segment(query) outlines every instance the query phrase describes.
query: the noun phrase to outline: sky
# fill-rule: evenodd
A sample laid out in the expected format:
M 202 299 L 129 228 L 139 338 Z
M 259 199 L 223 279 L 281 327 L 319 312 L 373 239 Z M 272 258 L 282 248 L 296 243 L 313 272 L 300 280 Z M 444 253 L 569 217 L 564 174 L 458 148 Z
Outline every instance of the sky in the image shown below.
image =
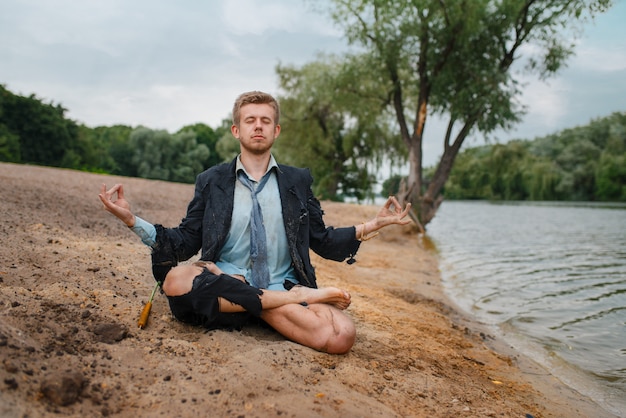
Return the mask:
M 343 36 L 327 15 L 314 10 L 312 6 L 323 0 L 181 0 L 177 1 L 155 0 L 1 0 L 0 5 L 0 83 L 15 94 L 34 95 L 48 103 L 60 104 L 68 110 L 65 116 L 91 127 L 121 124 L 176 131 L 184 126 L 200 122 L 216 128 L 228 117 L 236 96 L 245 91 L 260 90 L 278 95 L 277 64 L 300 66 L 315 59 L 319 53 L 342 53 L 349 49 Z M 593 119 L 626 109 L 626 0 L 617 0 L 612 9 L 584 26 L 584 33 L 577 43 L 576 54 L 558 76 L 545 82 L 528 77 L 521 101 L 528 109 L 523 121 L 509 132 L 500 132 L 496 135 L 502 142 L 513 138 L 531 139 L 589 123 Z M 434 117 L 429 119 L 425 132 L 424 161 L 426 166 L 434 164 L 440 155 L 445 124 Z M 471 145 L 481 144 L 481 137 L 475 135 L 465 143 Z

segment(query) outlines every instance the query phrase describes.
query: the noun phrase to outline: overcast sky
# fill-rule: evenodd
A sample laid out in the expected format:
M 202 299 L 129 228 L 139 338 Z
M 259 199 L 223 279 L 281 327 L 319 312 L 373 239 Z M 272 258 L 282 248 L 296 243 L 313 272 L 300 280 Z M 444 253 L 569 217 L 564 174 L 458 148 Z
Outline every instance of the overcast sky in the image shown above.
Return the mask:
M 304 0 L 182 0 L 176 1 L 154 0 L 1 0 L 0 5 L 0 82 L 14 93 L 26 95 L 34 94 L 47 102 L 59 103 L 68 110 L 67 116 L 90 127 L 120 124 L 172 131 L 200 121 L 216 128 L 229 114 L 234 98 L 243 91 L 263 90 L 276 95 L 277 83 L 274 69 L 277 63 L 301 65 L 315 59 L 318 52 L 340 53 L 347 50 L 346 42 L 327 16 L 313 11 Z M 545 83 L 530 79 L 522 100 L 529 110 L 523 122 L 501 138 L 533 138 L 583 124 L 616 111 L 626 111 L 626 12 L 626 0 L 617 0 L 615 7 L 586 26 L 573 58 L 560 76 Z M 439 156 L 443 127 L 437 120 L 431 119 L 426 130 L 425 165 L 433 164 Z

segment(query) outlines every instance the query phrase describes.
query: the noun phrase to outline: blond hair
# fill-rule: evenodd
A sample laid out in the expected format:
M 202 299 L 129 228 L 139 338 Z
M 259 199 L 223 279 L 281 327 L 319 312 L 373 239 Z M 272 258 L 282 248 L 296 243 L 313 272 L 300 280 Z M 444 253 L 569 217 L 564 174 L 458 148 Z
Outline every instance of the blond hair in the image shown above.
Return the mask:
M 279 125 L 280 111 L 279 104 L 275 98 L 269 94 L 259 91 L 253 91 L 249 92 L 246 92 L 239 95 L 234 104 L 232 114 L 233 123 L 235 126 L 239 126 L 240 120 L 240 111 L 243 106 L 249 104 L 268 104 L 273 107 L 275 114 L 275 124 Z

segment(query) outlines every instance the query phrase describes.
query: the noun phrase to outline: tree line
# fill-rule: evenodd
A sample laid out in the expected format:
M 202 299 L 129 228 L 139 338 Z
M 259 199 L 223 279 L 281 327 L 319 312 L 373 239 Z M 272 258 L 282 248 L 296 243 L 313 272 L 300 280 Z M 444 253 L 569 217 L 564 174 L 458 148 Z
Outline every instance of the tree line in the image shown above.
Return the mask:
M 535 200 L 596 201 L 617 201 L 626 202 L 626 113 L 622 112 L 591 121 L 588 125 L 567 129 L 557 133 L 532 140 L 516 140 L 505 143 L 468 148 L 459 153 L 443 193 L 449 199 Z
M 126 176 L 186 183 L 193 183 L 198 172 L 223 161 L 218 144 L 226 132 L 230 132 L 229 124 L 213 128 L 201 123 L 186 126 L 172 134 L 164 130 L 156 130 L 141 126 L 135 128 L 124 125 L 89 127 L 79 124 L 65 116 L 67 110 L 59 104 L 48 103 L 34 95 L 24 96 L 13 93 L 0 84 L 0 161 L 58 167 Z
M 239 143 L 230 133 L 231 120 L 225 118 L 216 129 L 201 123 L 188 125 L 173 133 L 142 126 L 134 127 L 123 125 L 89 127 L 65 117 L 67 110 L 59 104 L 47 102 L 33 94 L 26 96 L 13 93 L 0 84 L 0 161 L 50 166 L 125 176 L 185 183 L 193 183 L 197 174 L 214 165 L 231 160 L 239 153 Z M 315 106 L 305 105 L 296 98 L 281 97 L 283 118 L 281 123 L 287 132 L 273 150 L 282 163 L 309 167 L 315 179 L 314 191 L 320 199 L 342 200 L 346 197 L 355 197 L 360 200 L 372 195 L 371 188 L 376 181 L 367 160 L 388 153 L 373 120 L 369 125 L 370 135 L 365 135 L 365 124 L 350 127 L 344 119 L 346 104 L 340 105 L 331 97 L 321 94 L 315 100 Z M 308 68 L 298 69 L 285 67 L 277 69 L 285 84 L 307 72 Z M 309 95 L 304 87 L 301 94 Z
M 357 76 L 339 91 L 359 94 L 364 101 L 373 103 L 389 113 L 396 133 L 401 139 L 409 167 L 409 173 L 398 194 L 401 203 L 412 202 L 411 216 L 418 226 L 425 226 L 433 219 L 443 199 L 444 189 L 465 139 L 472 133 L 487 135 L 501 129 L 509 130 L 519 121 L 525 110 L 518 99 L 522 92 L 520 74 L 525 73 L 547 79 L 557 74 L 574 52 L 574 39 L 580 35 L 583 24 L 612 7 L 612 0 L 574 0 L 570 1 L 532 0 L 463 0 L 448 2 L 433 0 L 410 1 L 406 0 L 331 0 L 330 14 L 350 43 L 365 53 L 351 56 L 349 62 Z M 443 153 L 433 171 L 423 165 L 423 148 L 425 127 L 431 115 L 437 115 L 448 122 L 443 139 Z
M 186 183 L 193 183 L 197 174 L 207 168 L 233 158 L 238 152 L 238 142 L 230 135 L 230 121 L 225 119 L 216 129 L 201 123 L 185 126 L 175 133 L 143 127 L 119 125 L 90 128 L 64 117 L 67 110 L 58 104 L 47 103 L 34 95 L 20 96 L 0 85 L 0 161 L 51 166 L 126 176 Z M 626 201 L 626 112 L 618 113 L 594 120 L 588 124 L 532 140 L 519 140 L 468 148 L 460 152 L 443 190 L 446 199 L 617 201 Z M 372 188 L 376 180 L 371 169 L 384 158 L 402 160 L 400 152 L 392 152 L 395 138 L 364 111 L 351 110 L 352 117 L 372 121 L 348 124 L 345 114 L 350 106 L 323 94 L 312 100 L 310 90 L 314 89 L 302 81 L 312 77 L 302 75 L 315 69 L 308 65 L 300 69 L 285 67 L 276 68 L 285 87 L 297 78 L 300 92 L 307 100 L 301 100 L 295 95 L 282 101 L 284 134 L 276 146 L 277 158 L 285 163 L 309 167 L 315 178 L 315 192 L 322 199 L 341 200 L 347 196 L 361 200 L 373 196 Z M 397 194 L 404 176 L 395 176 L 384 182 L 382 195 Z M 424 175 L 426 186 L 434 174 L 435 167 L 428 167 Z M 325 83 L 337 83 L 337 78 L 326 78 Z M 330 69 L 326 68 L 314 74 L 327 74 Z
M 59 104 L 45 101 L 34 94 L 23 96 L 12 92 L 0 84 L 0 161 L 51 166 L 126 176 L 186 183 L 194 183 L 196 174 L 214 165 L 231 160 L 239 153 L 239 143 L 230 133 L 231 120 L 225 118 L 217 128 L 200 123 L 185 126 L 175 133 L 140 126 L 134 127 L 123 125 L 89 127 L 65 117 L 67 110 Z M 373 163 L 381 164 L 383 154 L 390 157 L 394 154 L 388 146 L 394 139 L 367 111 L 350 106 L 349 100 L 337 101 L 332 95 L 337 80 L 326 75 L 338 71 L 330 62 L 322 62 L 298 68 L 277 66 L 282 85 L 287 86 L 296 80 L 298 87 L 292 87 L 292 96 L 279 97 L 281 104 L 283 133 L 274 150 L 279 161 L 286 164 L 309 167 L 315 180 L 314 191 L 319 198 L 340 201 L 347 197 L 362 200 L 373 195 L 371 190 L 376 182 Z M 318 75 L 326 81 L 320 83 Z

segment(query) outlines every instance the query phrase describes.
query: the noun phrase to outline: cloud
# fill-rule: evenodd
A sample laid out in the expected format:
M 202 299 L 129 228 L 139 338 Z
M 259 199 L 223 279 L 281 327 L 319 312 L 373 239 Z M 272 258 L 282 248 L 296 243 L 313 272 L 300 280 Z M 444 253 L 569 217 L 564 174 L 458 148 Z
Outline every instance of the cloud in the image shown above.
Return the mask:
M 567 114 L 567 97 L 571 87 L 562 77 L 544 82 L 540 81 L 527 80 L 526 87 L 523 91 L 520 101 L 527 107 L 528 111 L 526 119 L 532 119 L 534 124 L 541 126 L 549 130 L 556 128 L 559 124 L 561 119 Z
M 215 0 L 209 1 L 109 0 L 105 2 L 97 0 L 3 0 L 0 4 L 0 82 L 18 94 L 35 94 L 44 100 L 62 104 L 68 110 L 68 116 L 89 126 L 124 124 L 176 131 L 185 125 L 200 122 L 215 126 L 228 116 L 235 97 L 243 91 L 257 89 L 275 94 L 278 86 L 274 69 L 277 63 L 300 65 L 315 59 L 319 52 L 339 53 L 349 50 L 342 36 L 325 13 L 328 9 L 327 0 Z M 622 1 L 586 29 L 568 66 L 559 76 L 544 83 L 530 77 L 521 100 L 529 108 L 522 124 L 502 137 L 530 138 L 552 132 L 618 110 L 624 111 L 623 98 L 626 91 L 626 39 L 622 23 L 626 15 L 626 2 Z M 443 134 L 435 117 L 428 124 L 427 153 L 436 155 Z
M 333 27 L 329 19 L 320 12 L 324 9 L 323 1 L 318 1 L 313 4 L 309 2 L 287 2 L 283 0 L 268 0 L 264 1 L 250 0 L 223 0 L 221 6 L 221 15 L 222 23 L 229 32 L 238 35 L 260 35 L 267 31 L 281 31 L 291 33 L 312 33 L 324 36 L 339 36 L 339 32 Z
M 607 73 L 626 70 L 626 38 L 621 45 L 611 45 L 603 48 L 583 43 L 577 49 L 576 57 L 572 61 L 571 67 L 575 67 L 581 70 L 586 70 L 601 73 Z
M 227 30 L 237 35 L 259 35 L 268 30 L 284 30 L 290 32 L 294 30 L 294 24 L 297 24 L 299 20 L 299 13 L 297 8 L 288 8 L 279 2 L 265 1 L 261 2 L 253 0 L 231 0 L 222 2 L 221 8 L 222 22 Z

